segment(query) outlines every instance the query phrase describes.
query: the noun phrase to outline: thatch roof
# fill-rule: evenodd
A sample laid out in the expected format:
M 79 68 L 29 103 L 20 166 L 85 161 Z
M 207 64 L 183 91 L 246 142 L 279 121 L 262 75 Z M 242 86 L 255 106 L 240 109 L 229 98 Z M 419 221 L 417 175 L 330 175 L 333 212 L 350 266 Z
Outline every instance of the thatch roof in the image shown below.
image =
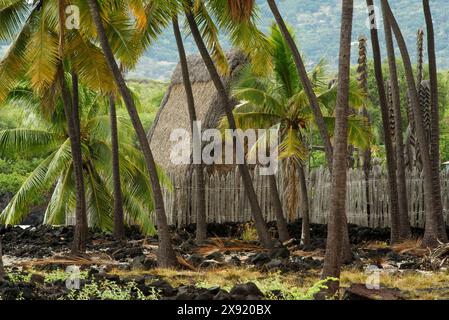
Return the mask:
M 187 167 L 182 167 L 173 165 L 170 160 L 171 147 L 174 143 L 170 141 L 170 135 L 174 129 L 182 128 L 190 132 L 190 123 L 186 98 L 182 77 L 181 66 L 178 64 L 172 76 L 171 84 L 165 95 L 160 108 L 148 136 L 155 160 L 161 167 L 167 171 L 178 171 L 187 170 Z M 213 83 L 200 55 L 188 56 L 189 75 L 191 79 L 197 117 L 202 123 L 202 129 L 215 128 L 224 114 L 223 106 L 220 105 L 219 99 Z M 244 64 L 246 60 L 245 56 L 241 53 L 237 51 L 232 51 L 227 55 L 231 72 L 229 77 L 223 78 L 225 85 L 228 86 L 230 81 Z

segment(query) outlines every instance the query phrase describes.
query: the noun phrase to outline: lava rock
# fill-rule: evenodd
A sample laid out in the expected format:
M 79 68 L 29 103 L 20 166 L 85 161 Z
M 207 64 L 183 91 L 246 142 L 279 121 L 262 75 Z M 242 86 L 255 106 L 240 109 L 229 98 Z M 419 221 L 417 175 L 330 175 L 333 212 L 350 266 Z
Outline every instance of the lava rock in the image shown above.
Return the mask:
M 254 299 L 255 298 L 259 298 L 263 297 L 263 293 L 260 290 L 254 283 L 250 282 L 249 282 L 245 284 L 240 284 L 236 285 L 231 289 L 230 294 L 233 299 L 240 300 L 245 300 L 250 297 L 250 298 Z
M 224 290 L 220 290 L 214 297 L 213 299 L 216 300 L 231 300 L 231 296 L 228 292 Z
M 197 254 L 193 254 L 188 256 L 187 261 L 194 266 L 199 266 L 204 260 L 204 259 L 201 255 Z
M 408 270 L 415 269 L 419 269 L 419 264 L 413 261 L 405 261 L 397 263 L 397 267 L 401 270 Z
M 234 255 L 235 256 L 233 256 L 226 262 L 234 266 L 237 266 L 238 267 L 242 265 L 242 263 L 239 257 L 238 257 Z
M 219 286 L 215 286 L 207 289 L 208 293 L 213 294 L 211 295 L 215 295 L 219 293 L 221 289 Z
M 221 252 L 217 251 L 217 252 L 212 253 L 206 256 L 206 259 L 209 260 L 215 260 L 220 262 L 224 261 L 224 256 Z
M 117 260 L 122 260 L 126 258 L 133 258 L 144 255 L 143 254 L 143 251 L 141 247 L 133 247 L 129 248 L 123 248 L 116 251 L 112 253 L 113 258 Z
M 195 300 L 199 300 L 203 301 L 212 300 L 214 299 L 214 295 L 208 292 L 204 292 L 199 294 L 195 297 Z
M 404 260 L 403 256 L 393 251 L 391 251 L 386 255 L 386 259 L 395 262 L 400 262 Z
M 264 252 L 260 252 L 262 253 L 258 253 L 250 257 L 250 262 L 255 265 L 258 266 L 260 266 L 267 263 L 271 260 L 270 256 L 266 253 Z
M 286 259 L 290 257 L 290 251 L 285 247 L 281 247 L 279 248 L 274 249 L 270 252 L 269 257 L 272 259 Z
M 344 295 L 343 299 L 346 300 L 402 300 L 403 298 L 398 290 L 386 288 L 381 288 L 377 290 L 372 289 L 368 289 L 365 284 L 353 284 L 348 288 L 346 289 Z
M 283 261 L 279 259 L 275 259 L 273 260 L 272 260 L 266 264 L 265 263 L 265 268 L 268 270 L 278 269 L 282 267 L 283 265 Z
M 213 260 L 204 260 L 199 266 L 200 269 L 212 269 L 217 268 L 221 266 L 221 263 L 217 261 Z
M 30 278 L 30 282 L 32 283 L 43 284 L 45 283 L 45 277 L 41 275 L 33 273 Z
M 148 270 L 157 266 L 157 262 L 150 259 L 144 255 L 142 255 L 134 258 L 130 265 L 130 269 L 133 271 L 137 271 Z
M 161 295 L 168 297 L 171 297 L 177 294 L 177 290 L 172 287 L 167 281 L 163 280 L 158 280 L 153 282 L 149 285 L 149 287 L 153 287 L 158 291 L 159 291 Z

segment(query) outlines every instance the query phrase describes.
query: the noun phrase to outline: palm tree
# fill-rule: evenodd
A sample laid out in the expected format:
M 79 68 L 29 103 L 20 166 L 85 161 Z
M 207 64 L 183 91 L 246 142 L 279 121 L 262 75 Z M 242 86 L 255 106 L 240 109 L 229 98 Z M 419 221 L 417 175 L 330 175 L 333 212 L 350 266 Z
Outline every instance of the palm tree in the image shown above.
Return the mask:
M 40 112 L 41 102 L 27 85 L 23 85 L 12 91 L 7 101 L 15 107 L 25 109 L 34 120 L 34 127 L 19 128 L 0 131 L 0 153 L 3 157 L 20 151 L 24 156 L 43 157 L 42 161 L 26 180 L 0 215 L 0 220 L 6 224 L 19 224 L 29 212 L 36 196 L 51 193 L 44 219 L 45 223 L 53 225 L 65 224 L 69 215 L 73 212 L 76 205 L 76 182 L 73 174 L 74 163 L 62 103 L 62 98 L 56 101 L 55 110 L 52 114 L 46 117 Z M 108 103 L 103 96 L 81 86 L 79 98 L 81 119 L 80 124 L 81 147 L 83 151 L 83 174 L 85 180 L 87 203 L 87 214 L 90 226 L 97 227 L 109 232 L 113 229 L 114 210 L 113 206 L 114 180 L 112 174 L 112 166 L 113 148 L 111 140 L 112 131 L 109 125 Z M 120 137 L 119 142 L 119 149 L 121 180 L 125 186 L 123 190 L 124 210 L 126 221 L 140 226 L 144 234 L 154 234 L 154 229 L 149 213 L 153 208 L 153 204 L 148 201 L 152 196 L 143 155 L 133 146 L 134 138 L 129 120 L 119 118 Z M 167 178 L 159 172 L 163 182 L 169 186 Z
M 212 80 L 218 93 L 220 99 L 225 111 L 231 129 L 235 130 L 237 127 L 232 111 L 232 106 L 225 87 L 203 39 L 196 20 L 191 8 L 189 4 L 185 8 L 185 14 L 193 37 Z M 265 248 L 273 248 L 273 243 L 268 231 L 268 229 L 263 217 L 261 209 L 256 195 L 247 164 L 238 164 L 249 202 L 250 202 L 253 217 L 260 241 Z M 237 148 L 237 152 L 243 152 L 243 145 L 239 138 L 235 138 L 234 141 Z
M 73 111 L 78 109 L 74 106 L 70 100 L 71 95 L 67 85 L 64 73 L 62 58 L 62 55 L 59 67 L 57 68 L 59 85 L 62 98 L 65 116 L 67 123 L 67 129 L 70 140 L 71 153 L 73 157 L 73 169 L 76 182 L 76 219 L 74 239 L 72 250 L 72 254 L 79 254 L 84 253 L 86 249 L 87 231 L 88 231 L 86 207 L 85 190 L 83 172 L 81 144 L 77 121 L 76 120 L 79 116 Z M 77 89 L 77 85 L 73 84 L 73 89 Z M 73 96 L 77 95 L 78 93 L 73 92 Z
M 77 177 L 77 212 L 78 220 L 73 247 L 73 253 L 84 252 L 87 230 L 85 214 L 86 208 L 81 165 L 81 153 L 79 139 L 77 132 L 76 99 L 75 95 L 71 100 L 70 91 L 65 82 L 63 66 L 65 60 L 70 54 L 70 64 L 82 81 L 98 88 L 100 83 L 103 88 L 108 88 L 109 78 L 102 68 L 105 64 L 98 50 L 85 38 L 81 37 L 78 31 L 64 32 L 64 3 L 60 2 L 36 2 L 32 5 L 24 0 L 8 1 L 0 4 L 1 24 L 0 38 L 12 41 L 10 48 L 0 63 L 0 75 L 5 81 L 0 84 L 0 101 L 4 100 L 12 89 L 23 79 L 29 79 L 35 93 L 47 102 L 47 107 L 51 109 L 56 95 L 63 92 L 68 125 L 71 139 L 75 164 L 75 173 Z M 76 81 L 73 81 L 75 87 L 71 89 L 76 94 Z M 89 56 L 93 59 L 90 62 L 83 57 Z M 70 38 L 70 45 L 64 46 Z M 50 15 L 53 19 L 47 19 Z
M 335 118 L 334 151 L 333 160 L 331 205 L 328 226 L 328 232 L 326 250 L 322 277 L 325 279 L 331 277 L 339 280 L 341 266 L 342 256 L 341 252 L 343 247 L 344 236 L 342 230 L 347 229 L 345 217 L 346 213 L 346 197 L 348 134 L 349 93 L 350 85 L 350 66 L 351 40 L 353 16 L 353 0 L 342 0 L 342 7 L 340 45 L 338 83 L 337 100 Z M 332 296 L 336 293 L 339 287 L 339 281 L 328 281 L 328 288 L 326 294 Z
M 329 170 L 332 170 L 332 164 L 333 154 L 331 141 L 327 131 L 321 110 L 315 94 L 314 93 L 312 84 L 307 75 L 307 71 L 297 46 L 294 40 L 289 33 L 288 28 L 282 17 L 276 4 L 275 0 L 267 0 L 268 4 L 283 35 L 289 46 L 294 58 L 295 64 L 298 70 L 302 84 L 305 89 L 306 94 L 314 114 L 321 138 L 323 141 L 325 152 Z
M 430 139 L 430 155 L 432 164 L 433 177 L 432 177 L 434 193 L 440 196 L 435 197 L 433 202 L 436 213 L 437 212 L 443 213 L 443 209 L 441 199 L 440 168 L 440 128 L 439 103 L 437 67 L 433 21 L 430 7 L 429 0 L 423 0 L 423 5 L 427 31 L 427 44 L 428 50 L 429 72 L 431 95 L 431 116 Z M 441 214 L 436 217 L 438 221 L 439 230 L 438 233 L 447 237 L 443 216 Z
M 182 72 L 184 86 L 186 94 L 189 117 L 191 125 L 191 131 L 194 143 L 202 141 L 198 135 L 201 135 L 196 126 L 197 117 L 195 107 L 195 103 L 189 73 L 188 64 L 181 33 L 180 30 L 177 16 L 173 18 L 173 28 L 178 50 Z M 204 165 L 201 163 L 195 167 L 197 176 L 196 185 L 196 197 L 198 202 L 196 217 L 196 242 L 199 244 L 203 243 L 207 237 L 206 206 L 205 191 L 204 169 Z M 197 147 L 195 144 L 192 149 L 197 152 Z
M 71 141 L 70 145 L 73 159 L 73 168 L 76 184 L 76 220 L 74 236 L 74 240 L 72 248 L 72 254 L 77 254 L 84 253 L 86 249 L 86 242 L 88 230 L 87 217 L 87 208 L 83 172 L 83 156 L 81 148 L 80 125 L 79 121 L 78 90 L 78 78 L 74 72 L 72 74 L 72 94 L 68 88 L 66 82 L 64 71 L 65 32 L 65 0 L 59 0 L 57 5 L 58 17 L 58 29 L 59 33 L 58 46 L 58 61 L 56 70 L 57 80 L 62 97 L 62 103 L 64 108 L 65 116 L 67 123 L 68 134 Z
M 386 17 L 384 17 L 384 29 L 388 60 L 390 77 L 390 86 L 392 98 L 392 104 L 395 129 L 394 135 L 396 144 L 395 146 L 397 165 L 397 195 L 399 212 L 398 213 L 398 240 L 410 239 L 411 235 L 410 221 L 408 213 L 408 204 L 406 183 L 405 162 L 405 157 L 401 108 L 400 93 L 395 53 L 394 48 L 391 27 Z
M 441 202 L 441 196 L 439 184 L 439 171 L 437 176 L 433 167 L 428 146 L 424 127 L 423 118 L 420 108 L 418 94 L 410 58 L 406 44 L 399 26 L 389 5 L 388 1 L 382 0 L 382 8 L 391 26 L 401 53 L 404 66 L 406 79 L 415 122 L 416 133 L 423 166 L 424 186 L 424 190 L 427 197 L 425 197 L 426 212 L 425 235 L 423 241 L 423 246 L 437 246 L 439 241 L 447 242 L 447 234 L 442 228 L 443 215 L 439 205 Z
M 304 161 L 308 152 L 308 147 L 304 138 L 312 127 L 316 129 L 313 113 L 307 101 L 305 91 L 298 79 L 299 78 L 290 49 L 277 26 L 273 26 L 270 41 L 273 45 L 272 58 L 274 69 L 273 73 L 264 77 L 254 74 L 252 65 L 248 66 L 242 70 L 232 90 L 233 96 L 242 102 L 234 110 L 234 116 L 238 127 L 242 130 L 280 128 L 280 159 L 285 161 L 287 185 L 288 210 L 290 217 L 294 217 L 297 211 L 298 203 L 297 185 L 299 183 L 301 192 L 303 220 L 303 238 L 307 246 L 309 240 L 308 209 L 307 189 L 304 171 Z M 319 102 L 330 115 L 323 117 L 330 137 L 333 133 L 335 119 L 332 115 L 334 110 L 337 86 L 328 87 L 329 77 L 325 70 L 324 62 L 320 62 L 307 76 L 313 79 L 313 88 Z M 359 116 L 350 116 L 350 141 L 364 149 L 369 143 L 370 137 L 367 120 Z M 351 106 L 357 107 L 362 106 L 365 97 L 361 89 L 356 82 L 351 82 L 350 99 Z M 269 138 L 263 134 L 249 152 L 250 156 L 256 153 L 258 145 L 267 143 Z M 275 176 L 271 175 L 271 179 L 276 183 Z M 271 193 L 279 199 L 277 192 Z M 298 172 L 299 181 L 294 178 Z
M 392 138 L 392 133 L 390 129 L 390 123 L 388 102 L 383 78 L 382 65 L 382 60 L 378 36 L 377 28 L 372 27 L 370 30 L 371 36 L 371 42 L 373 50 L 374 64 L 376 82 L 379 96 L 380 106 L 382 116 L 382 120 L 387 161 L 388 180 L 389 190 L 390 223 L 391 229 L 391 243 L 395 243 L 400 240 L 400 236 L 399 232 L 400 228 L 397 179 L 396 176 L 397 165 Z M 373 4 L 373 0 L 367 0 L 366 3 L 369 8 L 373 8 L 370 14 L 371 18 L 376 14 Z
M 120 176 L 120 162 L 119 158 L 120 152 L 119 148 L 118 133 L 117 122 L 116 107 L 115 98 L 112 92 L 109 96 L 109 112 L 111 131 L 112 162 L 112 173 L 114 189 L 114 236 L 118 239 L 123 239 L 125 235 L 124 220 L 123 204 L 123 200 Z
M 177 260 L 171 242 L 169 230 L 164 205 L 162 192 L 159 181 L 156 166 L 153 155 L 133 99 L 118 66 L 116 61 L 104 27 L 100 13 L 101 11 L 97 0 L 89 0 L 88 2 L 99 40 L 108 65 L 125 104 L 134 127 L 141 148 L 144 155 L 152 186 L 155 210 L 156 214 L 159 239 L 158 260 L 159 267 L 172 267 L 177 264 Z
M 302 84 L 305 89 L 309 102 L 313 111 L 314 115 L 322 141 L 324 145 L 324 148 L 329 171 L 332 171 L 333 165 L 333 148 L 321 111 L 310 80 L 307 76 L 307 72 L 302 58 L 293 38 L 289 34 L 287 26 L 276 4 L 275 0 L 267 0 L 267 1 L 275 19 L 292 52 L 294 59 Z M 348 230 L 343 230 L 344 244 L 342 249 L 345 263 L 351 261 L 353 257 L 351 250 Z M 345 221 L 348 218 L 344 217 Z

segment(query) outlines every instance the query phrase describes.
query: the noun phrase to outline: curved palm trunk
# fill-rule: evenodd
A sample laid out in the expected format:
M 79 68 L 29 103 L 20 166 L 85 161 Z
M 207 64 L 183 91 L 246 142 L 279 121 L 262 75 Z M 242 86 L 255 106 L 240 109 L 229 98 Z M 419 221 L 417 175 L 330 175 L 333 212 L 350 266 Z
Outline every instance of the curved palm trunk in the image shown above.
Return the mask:
M 291 239 L 288 229 L 287 223 L 283 213 L 282 203 L 281 202 L 275 174 L 269 176 L 270 191 L 275 213 L 277 227 L 279 235 L 279 240 L 283 243 Z
M 67 123 L 68 133 L 70 139 L 73 162 L 75 183 L 76 185 L 76 203 L 75 220 L 76 220 L 73 244 L 72 247 L 72 254 L 76 254 L 85 253 L 86 247 L 87 231 L 88 227 L 86 209 L 85 191 L 83 175 L 83 166 L 81 144 L 79 133 L 79 114 L 77 113 L 79 109 L 78 102 L 78 86 L 77 77 L 72 77 L 73 87 L 73 100 L 71 100 L 71 95 L 66 83 L 62 61 L 58 67 L 57 74 L 60 87 L 64 111 Z M 71 103 L 75 103 L 74 107 Z
M 431 117 L 430 152 L 432 172 L 433 191 L 435 195 L 433 201 L 435 212 L 443 212 L 441 197 L 440 170 L 440 145 L 439 141 L 440 137 L 440 130 L 439 126 L 440 122 L 439 109 L 438 84 L 438 79 L 435 47 L 434 30 L 433 23 L 429 0 L 423 0 L 423 5 L 427 31 L 428 61 L 429 59 L 429 73 L 431 92 Z M 445 226 L 443 215 L 437 214 L 435 217 L 437 225 L 439 226 L 438 232 L 440 237 L 447 240 L 447 236 Z M 426 242 L 430 235 L 424 234 L 424 242 Z
M 350 76 L 350 65 L 351 41 L 353 14 L 353 0 L 342 0 L 342 7 L 339 64 L 338 85 L 337 102 L 335 110 L 336 114 L 334 142 L 333 168 L 332 173 L 332 184 L 331 205 L 328 226 L 328 231 L 326 251 L 324 262 L 322 278 L 325 279 L 331 277 L 339 279 L 341 270 L 342 257 L 341 252 L 343 245 L 343 230 L 347 229 L 345 217 L 346 213 L 347 168 L 348 136 L 349 92 Z M 339 281 L 328 281 L 328 288 L 324 294 L 332 296 L 337 292 L 339 286 Z
M 403 139 L 403 131 L 401 110 L 400 93 L 395 54 L 391 29 L 388 19 L 384 16 L 384 29 L 390 75 L 391 90 L 394 114 L 396 150 L 397 170 L 397 184 L 399 217 L 398 222 L 399 226 L 398 234 L 399 240 L 409 239 L 411 236 L 410 222 L 408 212 L 408 206 L 406 182 L 405 163 L 405 155 Z
M 196 141 L 199 145 L 201 151 L 201 134 L 197 127 L 195 129 L 197 118 L 194 99 L 191 82 L 190 80 L 187 59 L 177 16 L 173 20 L 173 28 L 178 50 L 182 72 L 184 86 L 187 99 L 188 110 L 191 126 L 191 132 L 194 143 L 193 148 L 193 152 L 199 151 L 195 143 Z M 197 244 L 202 244 L 207 238 L 207 233 L 206 208 L 204 172 L 203 173 L 204 167 L 201 160 L 201 163 L 196 165 L 195 168 L 197 174 L 196 187 L 197 210 L 196 215 L 196 240 Z
M 186 15 L 192 35 L 195 41 L 204 62 L 217 91 L 220 99 L 224 107 L 227 118 L 229 123 L 230 129 L 236 130 L 236 124 L 232 110 L 231 102 L 230 102 L 227 91 L 223 83 L 203 40 L 194 17 L 190 9 L 187 8 Z M 260 241 L 264 247 L 269 248 L 273 247 L 273 242 L 268 231 L 268 229 L 263 217 L 262 212 L 254 188 L 248 167 L 246 163 L 238 165 L 248 199 L 250 203 L 252 215 L 254 220 L 258 235 Z M 237 152 L 243 152 L 243 145 L 241 139 L 237 137 L 234 140 Z
M 111 130 L 112 163 L 113 190 L 114 196 L 114 230 L 113 228 L 114 236 L 118 239 L 123 239 L 125 235 L 124 217 L 122 192 L 121 188 L 119 154 L 118 134 L 117 121 L 116 108 L 115 99 L 112 93 L 109 96 L 109 111 Z
M 115 60 L 113 53 L 106 35 L 105 30 L 100 15 L 99 6 L 97 0 L 89 0 L 88 2 L 96 28 L 99 40 L 109 67 L 114 77 L 117 86 L 121 94 L 128 111 L 130 118 L 132 122 L 145 159 L 150 178 L 152 188 L 157 225 L 159 242 L 158 255 L 158 265 L 161 267 L 172 267 L 177 265 L 177 259 L 171 243 L 170 234 L 164 207 L 163 196 L 159 181 L 156 164 L 146 136 L 146 134 L 141 122 L 133 99 L 131 95 L 120 70 Z
M 303 165 L 300 165 L 298 169 L 299 173 L 300 197 L 301 195 L 301 212 L 302 222 L 301 239 L 301 243 L 306 247 L 310 245 L 310 218 L 309 201 L 306 178 Z
M 0 235 L 0 280 L 4 278 L 5 276 L 5 271 L 3 263 L 3 258 L 2 260 L 3 255 L 2 248 L 2 238 Z
M 439 182 L 439 175 L 434 174 L 434 171 L 430 157 L 429 149 L 425 132 L 423 118 L 420 108 L 418 94 L 414 77 L 410 58 L 405 41 L 399 26 L 390 8 L 388 1 L 382 0 L 382 7 L 391 26 L 399 47 L 404 65 L 406 78 L 415 122 L 416 135 L 421 155 L 424 177 L 424 190 L 426 195 L 425 199 L 426 211 L 425 236 L 422 242 L 424 246 L 437 246 L 439 241 L 447 242 L 447 235 L 445 231 L 441 232 L 442 227 L 438 224 L 442 221 L 441 200 L 440 187 L 435 185 Z
M 378 88 L 379 100 L 382 118 L 382 124 L 384 135 L 384 140 L 386 152 L 388 177 L 389 193 L 390 220 L 391 230 L 391 243 L 395 243 L 400 240 L 399 229 L 399 217 L 398 190 L 396 172 L 397 167 L 396 160 L 390 127 L 388 102 L 383 78 L 381 53 L 378 36 L 377 28 L 372 27 L 370 31 L 371 33 L 371 40 L 373 52 L 376 83 Z M 366 3 L 368 7 L 373 8 L 373 0 L 367 0 Z M 372 17 L 377 13 L 373 12 L 369 13 Z

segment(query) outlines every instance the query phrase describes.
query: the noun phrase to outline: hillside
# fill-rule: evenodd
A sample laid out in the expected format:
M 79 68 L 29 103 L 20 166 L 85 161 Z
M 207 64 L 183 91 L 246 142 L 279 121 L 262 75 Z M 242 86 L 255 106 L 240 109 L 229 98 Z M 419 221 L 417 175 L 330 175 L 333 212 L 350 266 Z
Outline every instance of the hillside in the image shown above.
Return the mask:
M 338 41 L 340 22 L 340 0 L 301 1 L 295 0 L 278 0 L 279 7 L 286 21 L 294 27 L 300 46 L 308 61 L 315 62 L 324 57 L 331 65 L 336 66 L 339 47 Z M 165 79 L 170 77 L 171 70 L 175 67 L 178 57 L 176 48 L 171 29 L 168 29 L 149 51 L 143 59 L 136 71 L 132 73 L 133 77 L 142 78 Z M 405 35 L 413 59 L 415 56 L 416 29 L 425 27 L 421 0 L 395 0 L 390 2 Z M 431 3 L 433 11 L 437 49 L 437 55 L 440 68 L 449 69 L 449 26 L 446 21 L 449 16 L 449 0 L 432 0 Z M 355 42 L 360 34 L 368 35 L 369 31 L 366 25 L 367 16 L 365 0 L 355 0 L 354 32 L 353 37 Z M 267 32 L 273 21 L 272 15 L 265 0 L 257 0 L 260 6 L 260 28 Z M 191 39 L 186 38 L 186 50 L 191 53 L 196 51 Z M 353 61 L 356 62 L 356 49 L 353 56 Z M 380 38 L 383 39 L 383 31 Z M 375 0 L 376 5 L 380 2 Z
M 340 22 L 340 0 L 301 1 L 295 0 L 277 0 L 279 7 L 286 21 L 294 28 L 301 48 L 305 55 L 306 60 L 313 63 L 324 57 L 332 67 L 336 65 L 339 46 L 338 41 Z M 170 27 L 163 34 L 141 60 L 136 70 L 129 74 L 130 78 L 168 80 L 178 60 L 177 48 Z M 395 0 L 390 2 L 406 37 L 413 59 L 415 56 L 416 29 L 425 27 L 421 0 Z M 447 21 L 449 14 L 449 0 L 431 0 L 435 28 L 438 62 L 441 69 L 449 69 L 449 25 Z M 355 0 L 355 10 L 353 38 L 355 42 L 360 34 L 368 35 L 369 31 L 366 25 L 367 18 L 365 0 Z M 267 32 L 273 22 L 272 15 L 265 0 L 257 0 L 260 7 L 260 28 Z M 185 42 L 187 52 L 193 53 L 197 50 L 189 36 Z M 0 43 L 0 56 L 5 50 L 7 45 Z M 224 36 L 222 40 L 225 47 L 229 48 L 227 40 Z M 356 50 L 354 50 L 353 62 L 356 62 Z M 383 40 L 383 32 L 381 32 L 381 40 Z M 379 5 L 379 1 L 375 0 L 376 5 Z

